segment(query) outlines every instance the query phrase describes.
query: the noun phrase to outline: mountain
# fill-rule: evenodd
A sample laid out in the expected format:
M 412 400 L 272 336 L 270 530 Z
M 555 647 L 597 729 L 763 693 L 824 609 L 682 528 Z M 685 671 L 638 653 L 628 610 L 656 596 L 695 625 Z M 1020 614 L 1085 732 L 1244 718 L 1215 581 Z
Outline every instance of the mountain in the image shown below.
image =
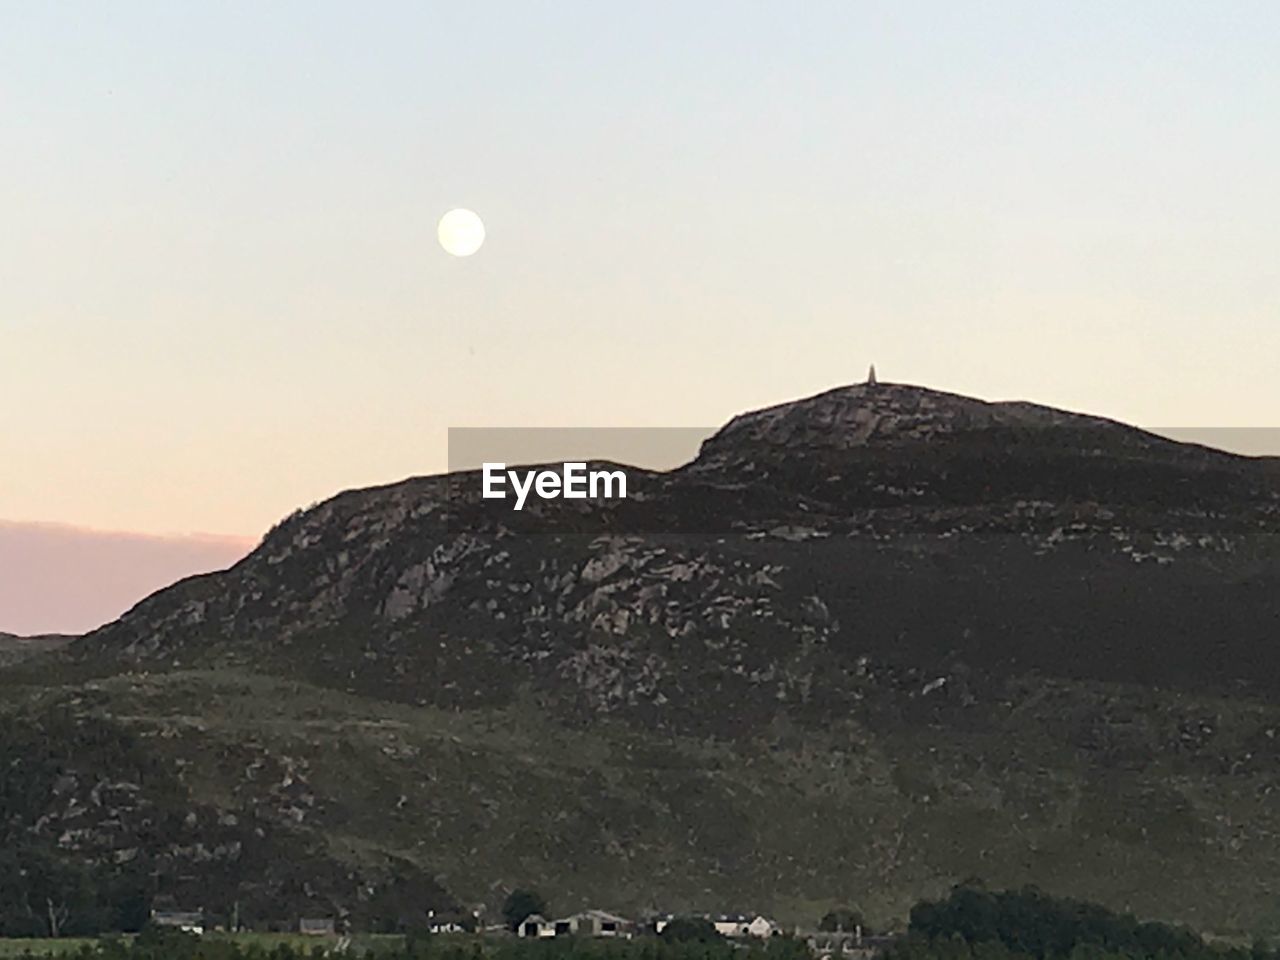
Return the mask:
M 496 903 L 512 885 L 540 886 L 559 910 L 586 903 L 623 909 L 760 909 L 810 923 L 830 904 L 853 901 L 881 922 L 902 917 L 909 902 L 975 874 L 1002 885 L 1026 883 L 1220 931 L 1280 931 L 1280 814 L 1271 798 L 1280 783 L 1280 549 L 1280 472 L 1277 463 L 1165 440 L 1121 424 L 1025 403 L 989 403 L 903 384 L 859 384 L 736 417 L 704 444 L 696 460 L 667 474 L 630 469 L 628 500 L 533 502 L 517 515 L 506 502 L 480 500 L 477 474 L 428 477 L 340 495 L 285 520 L 231 570 L 183 580 L 70 646 L 1 673 L 9 716 L 65 745 L 61 768 L 79 771 L 74 788 L 40 779 L 6 829 L 69 860 L 102 868 L 120 856 L 122 811 L 91 799 L 111 777 L 77 743 L 84 729 L 111 730 L 166 777 L 130 780 L 132 797 L 182 829 L 129 835 L 161 893 L 246 905 L 263 918 L 327 909 L 372 922 L 420 909 Z M 274 850 L 265 868 L 244 858 L 253 845 Z

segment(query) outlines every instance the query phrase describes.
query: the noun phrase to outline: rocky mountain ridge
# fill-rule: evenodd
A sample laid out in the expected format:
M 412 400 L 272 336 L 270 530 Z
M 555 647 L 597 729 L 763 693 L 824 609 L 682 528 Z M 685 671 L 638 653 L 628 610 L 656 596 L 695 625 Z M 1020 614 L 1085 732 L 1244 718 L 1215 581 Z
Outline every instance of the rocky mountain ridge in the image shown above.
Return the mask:
M 831 643 L 841 620 L 861 619 L 879 628 L 842 653 L 855 659 L 925 642 L 928 659 L 960 649 L 957 637 L 938 648 L 938 627 L 920 623 L 915 601 L 890 599 L 912 580 L 941 606 L 956 603 L 955 585 L 990 598 L 992 583 L 1031 579 L 1025 601 L 967 610 L 968 629 L 1007 632 L 1009 622 L 1061 634 L 1070 617 L 1060 597 L 1083 579 L 1105 619 L 1135 585 L 1158 590 L 1145 568 L 1166 568 L 1170 591 L 1191 597 L 1207 587 L 1232 595 L 1275 573 L 1280 487 L 1264 463 L 1166 440 L 1106 421 L 1022 404 L 988 404 L 915 388 L 878 384 L 856 386 L 736 418 L 706 443 L 694 463 L 667 474 L 633 471 L 639 496 L 622 504 L 544 502 L 520 518 L 480 503 L 477 477 L 430 477 L 339 496 L 286 521 L 237 567 L 165 591 L 73 647 L 74 656 L 119 655 L 127 662 L 230 663 L 282 657 L 305 638 L 358 628 L 365 642 L 343 654 L 322 643 L 303 670 L 326 662 L 332 678 L 389 684 L 414 701 L 449 702 L 462 684 L 451 676 L 484 660 L 494 671 L 527 670 L 526 680 L 558 686 L 568 677 L 582 677 L 577 693 L 621 683 L 628 698 L 659 698 L 652 672 L 674 675 L 696 637 L 709 657 L 730 650 L 745 676 L 767 674 L 779 654 Z M 1261 623 L 1246 624 L 1232 599 L 1217 605 L 1212 616 L 1241 634 L 1234 682 L 1255 682 Z M 1128 641 L 1155 668 L 1169 656 L 1154 637 Z M 1171 598 L 1143 611 L 1149 630 L 1177 627 L 1162 614 Z M 1115 632 L 1088 610 L 1077 610 L 1092 631 Z M 1041 623 L 1023 607 L 1037 605 L 1056 619 Z M 882 591 L 880 609 L 865 609 L 871 590 Z

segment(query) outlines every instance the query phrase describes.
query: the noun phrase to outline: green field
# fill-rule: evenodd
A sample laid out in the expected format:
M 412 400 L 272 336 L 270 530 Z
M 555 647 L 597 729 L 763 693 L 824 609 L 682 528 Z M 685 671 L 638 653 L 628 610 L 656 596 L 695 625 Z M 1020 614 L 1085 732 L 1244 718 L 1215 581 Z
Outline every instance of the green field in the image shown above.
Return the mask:
M 74 953 L 82 947 L 96 943 L 96 938 L 68 938 L 14 939 L 0 938 L 0 957 L 16 957 L 28 954 L 43 956 L 54 956 Z
M 338 937 L 307 936 L 295 933 L 275 933 L 246 931 L 238 933 L 210 933 L 202 938 L 203 942 L 231 942 L 243 947 L 256 946 L 267 952 L 283 944 L 298 952 L 309 952 L 315 948 L 330 948 L 338 942 Z M 38 956 L 60 956 L 75 953 L 83 947 L 95 945 L 99 939 L 90 937 L 66 937 L 58 938 L 14 939 L 0 938 L 0 958 L 19 957 L 28 954 Z M 405 941 L 401 935 L 360 934 L 351 937 L 350 948 L 359 953 L 380 952 L 398 949 Z

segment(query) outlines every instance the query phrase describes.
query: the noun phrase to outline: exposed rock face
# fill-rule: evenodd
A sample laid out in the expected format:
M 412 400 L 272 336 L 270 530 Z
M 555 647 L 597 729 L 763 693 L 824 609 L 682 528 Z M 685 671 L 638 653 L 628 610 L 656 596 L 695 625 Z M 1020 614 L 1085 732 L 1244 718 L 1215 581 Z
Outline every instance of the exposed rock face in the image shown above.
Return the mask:
M 486 848 L 492 864 L 518 863 L 525 876 L 551 875 L 576 837 L 590 832 L 598 846 L 573 856 L 618 880 L 617 898 L 640 903 L 665 899 L 638 879 L 662 868 L 677 891 L 682 873 L 764 904 L 779 881 L 823 898 L 823 839 L 806 834 L 808 820 L 858 816 L 859 832 L 842 840 L 850 868 L 893 880 L 902 897 L 981 870 L 981 863 L 942 853 L 983 831 L 933 818 L 926 830 L 911 819 L 962 809 L 1004 824 L 1045 816 L 1027 848 L 995 854 L 988 842 L 965 856 L 1032 865 L 1014 879 L 1047 880 L 1058 849 L 1113 850 L 1178 825 L 1224 850 L 1241 839 L 1218 829 L 1229 805 L 1209 772 L 1224 764 L 1253 778 L 1241 791 L 1280 785 L 1271 711 L 1280 690 L 1280 473 L 1274 464 L 1170 442 L 1119 424 L 1024 403 L 991 403 L 905 386 L 875 382 L 734 417 L 686 467 L 662 475 L 635 471 L 636 495 L 622 503 L 533 503 L 519 519 L 481 504 L 477 477 L 431 477 L 342 494 L 285 521 L 231 571 L 187 580 L 146 600 L 118 621 L 74 643 L 61 664 L 100 675 L 185 670 L 277 677 L 377 705 L 386 715 L 357 729 L 389 765 L 379 794 L 406 818 L 423 797 L 431 812 L 411 836 L 383 836 L 385 816 L 361 834 L 432 867 L 439 856 L 469 893 L 499 879 L 469 873 Z M 792 851 L 759 852 L 730 830 L 705 849 L 714 827 L 697 819 L 697 798 L 668 796 L 642 758 L 685 739 L 740 752 L 725 765 L 758 763 L 762 743 L 806 784 L 804 821 L 778 827 Z M 607 730 L 606 764 L 536 792 L 552 756 L 483 765 L 484 741 L 469 741 L 474 770 L 412 734 L 406 708 L 478 718 L 529 708 L 558 731 Z M 308 772 L 325 764 L 323 736 L 273 759 L 290 782 L 264 793 L 243 768 L 209 778 L 223 795 L 254 797 L 275 822 L 328 834 L 363 808 Z M 501 830 L 516 797 L 558 841 L 531 858 Z M 1202 700 L 1225 693 L 1258 713 L 1226 722 L 1231 745 L 1198 729 Z M 1187 750 L 1185 793 L 1133 778 L 1169 749 Z M 1112 774 L 1164 820 L 1143 825 L 1107 807 Z M 964 732 L 983 744 L 1017 741 L 997 765 L 986 746 L 942 760 L 936 744 Z M 700 823 L 684 846 L 705 860 L 676 866 L 662 823 Z M 1253 833 L 1253 849 L 1280 862 L 1280 839 Z M 1160 696 L 1198 704 L 1174 709 L 1162 699 L 1134 715 L 1127 703 Z M 1089 775 L 1052 752 L 1066 737 Z M 661 797 L 661 811 L 635 809 L 636 797 Z

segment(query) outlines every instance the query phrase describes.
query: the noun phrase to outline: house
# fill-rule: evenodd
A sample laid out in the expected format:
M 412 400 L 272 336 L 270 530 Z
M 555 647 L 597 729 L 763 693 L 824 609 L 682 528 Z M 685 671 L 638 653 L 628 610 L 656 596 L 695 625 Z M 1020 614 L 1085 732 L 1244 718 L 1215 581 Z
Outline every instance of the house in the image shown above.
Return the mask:
M 725 937 L 734 939 L 749 937 L 765 939 L 782 933 L 782 929 L 773 921 L 761 915 L 728 914 L 709 918 L 718 933 Z
M 748 935 L 757 938 L 766 939 L 783 933 L 782 928 L 772 920 L 761 915 L 755 915 L 747 925 Z
M 531 914 L 521 921 L 517 928 L 517 935 L 526 938 L 547 938 L 556 936 L 555 924 L 538 914 Z
M 434 934 L 468 933 L 468 928 L 458 918 L 442 917 L 432 917 L 428 922 L 428 931 Z M 499 929 L 506 929 L 500 926 Z
M 675 918 L 674 914 L 667 913 L 665 914 L 650 914 L 642 919 L 641 924 L 646 930 L 651 931 L 656 934 L 661 935 L 666 926 Z
M 432 934 L 451 934 L 473 932 L 479 927 L 480 909 L 470 915 L 454 911 L 450 911 L 438 916 L 435 910 L 429 910 L 427 914 L 428 919 L 427 928 Z M 509 928 L 499 924 L 494 931 L 510 932 Z
M 177 929 L 200 936 L 204 933 L 205 925 L 202 911 L 152 910 L 151 915 L 151 922 L 157 926 Z
M 746 936 L 749 918 L 739 914 L 723 914 L 707 918 L 721 936 L 732 938 Z
M 574 935 L 596 937 L 612 937 L 629 936 L 633 931 L 633 925 L 625 918 L 602 910 L 590 909 L 554 921 L 554 932 L 556 936 Z
M 335 921 L 331 918 L 300 918 L 298 928 L 299 934 L 314 936 L 335 936 Z

